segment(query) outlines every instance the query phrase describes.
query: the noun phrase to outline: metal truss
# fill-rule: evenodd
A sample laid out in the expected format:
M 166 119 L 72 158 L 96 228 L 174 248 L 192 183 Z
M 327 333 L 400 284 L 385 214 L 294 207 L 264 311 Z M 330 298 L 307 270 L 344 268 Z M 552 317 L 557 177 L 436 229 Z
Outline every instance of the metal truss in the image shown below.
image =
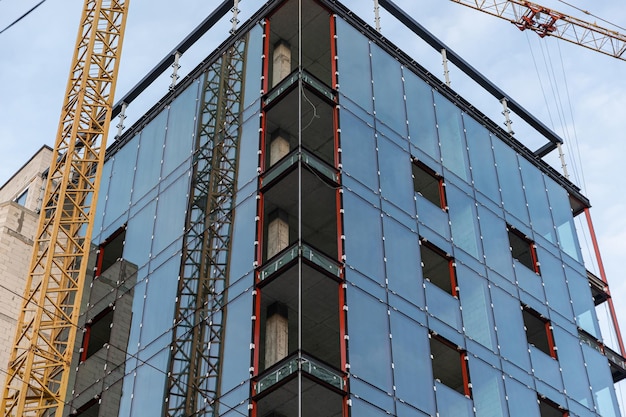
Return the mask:
M 455 2 L 509 21 L 513 23 L 521 30 L 531 30 L 537 33 L 542 37 L 551 36 L 609 55 L 622 60 L 626 60 L 626 35 L 565 14 L 525 0 L 450 0 Z
M 220 360 L 223 348 L 222 341 L 226 313 L 224 304 L 229 275 L 229 263 L 236 188 L 238 146 L 240 135 L 240 114 L 243 104 L 243 71 L 246 40 L 238 40 L 208 71 L 205 78 L 200 123 L 193 168 L 192 187 L 190 194 L 175 317 L 175 325 L 168 376 L 168 402 L 166 416 L 218 416 L 218 404 L 216 400 L 220 395 Z
M 2 401 L 3 416 L 62 416 L 68 387 L 71 358 L 76 337 L 79 309 L 83 292 L 100 174 L 103 166 L 105 144 L 109 126 L 128 5 L 128 0 L 85 0 L 75 51 L 50 169 L 23 302 L 17 324 L 16 337 L 12 349 Z

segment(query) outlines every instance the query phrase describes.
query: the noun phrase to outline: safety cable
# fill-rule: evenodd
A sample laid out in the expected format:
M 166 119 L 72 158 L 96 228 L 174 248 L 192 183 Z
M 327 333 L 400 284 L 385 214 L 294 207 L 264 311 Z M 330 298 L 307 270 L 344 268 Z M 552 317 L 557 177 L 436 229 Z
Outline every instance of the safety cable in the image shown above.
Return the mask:
M 4 33 L 7 30 L 18 23 L 19 22 L 40 6 L 48 0 L 41 0 L 41 1 L 30 9 L 3 29 L 0 32 L 0 34 Z

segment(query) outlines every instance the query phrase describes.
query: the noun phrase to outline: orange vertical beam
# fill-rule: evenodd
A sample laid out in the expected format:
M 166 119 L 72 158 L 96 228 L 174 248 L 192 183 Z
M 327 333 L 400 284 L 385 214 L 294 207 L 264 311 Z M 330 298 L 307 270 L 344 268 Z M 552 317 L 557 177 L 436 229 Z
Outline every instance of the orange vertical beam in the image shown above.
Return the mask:
M 600 272 L 600 276 L 602 280 L 607 287 L 607 294 L 610 296 L 610 291 L 608 288 L 608 283 L 597 240 L 591 217 L 589 209 L 585 208 L 584 210 L 587 221 L 598 266 Z M 609 310 L 618 341 L 621 356 L 625 355 L 625 350 L 623 341 L 612 298 L 610 297 L 608 299 Z

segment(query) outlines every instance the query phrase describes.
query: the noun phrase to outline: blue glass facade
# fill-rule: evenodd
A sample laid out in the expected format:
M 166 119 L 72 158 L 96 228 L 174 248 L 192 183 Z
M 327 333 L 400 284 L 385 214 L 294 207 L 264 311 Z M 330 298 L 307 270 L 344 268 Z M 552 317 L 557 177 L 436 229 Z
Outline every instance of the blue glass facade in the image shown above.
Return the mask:
M 123 279 L 96 267 L 82 323 L 88 328 L 106 308 L 115 308 L 111 335 L 105 353 L 78 360 L 71 403 L 78 415 L 123 416 L 188 415 L 190 409 L 198 415 L 294 415 L 355 416 L 597 417 L 620 416 L 608 362 L 596 345 L 582 342 L 580 332 L 601 340 L 593 299 L 576 234 L 569 192 L 560 179 L 444 87 L 423 74 L 371 31 L 336 11 L 325 1 L 303 0 L 302 26 L 296 18 L 298 1 L 273 2 L 270 15 L 257 15 L 238 41 L 224 46 L 117 143 L 104 168 L 94 234 L 94 263 L 113 248 L 111 235 L 124 234 L 116 265 L 129 273 Z M 195 244 L 205 258 L 216 251 L 196 236 L 209 236 L 207 223 L 224 221 L 211 216 L 211 191 L 200 193 L 198 185 L 216 174 L 204 151 L 216 152 L 220 135 L 236 138 L 236 150 L 225 156 L 236 161 L 228 225 L 214 233 L 227 236 L 226 250 L 200 272 L 211 279 L 220 261 L 226 266 L 222 283 L 195 284 L 198 294 L 185 294 L 185 280 L 201 280 L 189 272 Z M 198 331 L 206 358 L 178 360 L 179 338 Z M 238 106 L 236 121 L 218 113 L 220 99 Z M 240 83 L 209 89 L 211 79 L 225 80 L 227 67 Z M 180 375 L 191 389 L 176 397 L 172 375 Z M 181 319 L 182 301 L 188 299 L 198 303 Z M 239 62 L 223 52 L 235 47 L 243 58 Z M 277 328 L 285 345 L 271 340 Z M 181 323 L 198 313 L 187 330 Z M 214 310 L 206 307 L 213 297 L 219 300 Z M 300 32 L 301 44 L 287 42 Z M 428 192 L 418 177 L 430 179 Z M 209 334 L 218 322 L 217 340 Z M 96 412 L 91 398 L 100 396 Z

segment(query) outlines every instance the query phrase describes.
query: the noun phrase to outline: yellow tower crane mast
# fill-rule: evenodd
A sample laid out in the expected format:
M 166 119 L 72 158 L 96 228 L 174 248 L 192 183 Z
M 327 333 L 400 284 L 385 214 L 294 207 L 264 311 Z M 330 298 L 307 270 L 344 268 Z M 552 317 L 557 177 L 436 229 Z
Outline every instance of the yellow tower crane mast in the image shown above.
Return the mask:
M 626 60 L 626 35 L 548 8 L 532 2 L 523 0 L 450 0 L 456 3 L 475 9 L 512 22 L 521 30 L 532 30 L 542 37 L 552 36 L 622 60 Z
M 19 417 L 42 416 L 62 416 L 68 387 L 71 358 L 78 328 L 77 324 L 85 277 L 99 182 L 102 169 L 108 132 L 129 0 L 85 0 L 74 54 L 39 221 L 24 297 L 17 324 L 16 336 L 12 349 L 2 401 L 3 415 Z

